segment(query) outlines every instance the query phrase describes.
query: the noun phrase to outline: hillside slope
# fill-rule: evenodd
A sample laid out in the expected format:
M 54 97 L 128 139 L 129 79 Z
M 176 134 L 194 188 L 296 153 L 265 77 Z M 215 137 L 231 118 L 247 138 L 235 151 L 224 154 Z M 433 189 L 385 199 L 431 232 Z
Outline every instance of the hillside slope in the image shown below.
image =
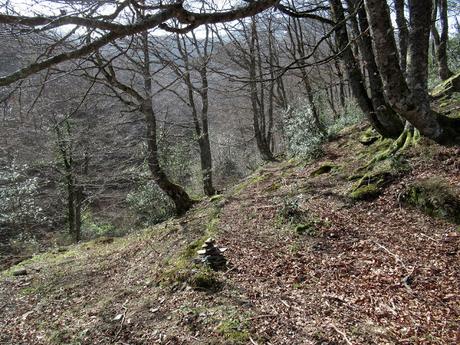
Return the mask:
M 353 128 L 342 132 L 338 138 L 324 146 L 324 157 L 312 163 L 289 161 L 267 165 L 224 194 L 202 202 L 184 217 L 163 223 L 140 234 L 116 239 L 106 238 L 37 256 L 2 273 L 0 280 L 0 344 L 455 344 L 460 342 L 460 234 L 455 223 L 456 204 L 442 204 L 442 195 L 457 193 L 460 186 L 460 149 L 445 148 L 423 141 L 400 157 L 381 162 L 368 172 L 359 169 L 384 146 L 385 142 L 361 136 L 363 128 Z M 210 235 L 215 237 L 219 247 L 226 247 L 227 269 L 215 272 L 192 262 L 196 251 Z M 430 186 L 432 193 L 426 203 L 414 190 L 419 185 Z M 429 216 L 409 204 L 413 195 L 417 196 L 415 205 L 436 217 Z M 439 217 L 450 217 L 450 222 Z

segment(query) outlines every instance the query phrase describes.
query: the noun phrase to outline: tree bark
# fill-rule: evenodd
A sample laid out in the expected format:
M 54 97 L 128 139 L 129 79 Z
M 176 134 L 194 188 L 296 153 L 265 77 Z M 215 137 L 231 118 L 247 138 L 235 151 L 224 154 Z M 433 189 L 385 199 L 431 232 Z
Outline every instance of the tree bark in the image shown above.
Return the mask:
M 204 65 L 200 71 L 202 83 L 202 88 L 200 92 L 202 100 L 201 119 L 201 134 L 199 142 L 200 146 L 201 167 L 202 171 L 204 192 L 208 196 L 215 195 L 216 191 L 213 185 L 212 176 L 212 159 L 210 141 L 209 136 L 208 113 L 209 105 L 208 92 L 208 88 L 207 69 Z
M 396 21 L 398 29 L 398 39 L 399 45 L 400 63 L 401 69 L 405 75 L 406 74 L 407 62 L 407 53 L 408 45 L 409 33 L 405 16 L 404 12 L 405 10 L 405 0 L 394 0 L 394 4 L 396 15 Z
M 338 27 L 335 32 L 337 43 L 341 59 L 345 62 L 346 69 L 352 92 L 358 103 L 361 109 L 367 117 L 372 126 L 382 135 L 386 137 L 394 136 L 400 134 L 392 130 L 394 118 L 386 118 L 387 114 L 383 112 L 379 115 L 384 119 L 383 123 L 380 121 L 372 101 L 369 97 L 366 90 L 364 80 L 358 63 L 354 56 L 349 44 L 349 38 L 346 25 L 344 24 Z M 342 5 L 341 0 L 330 0 L 332 17 L 336 23 L 343 22 L 345 19 L 344 11 Z M 384 123 L 392 126 L 390 128 L 386 128 Z
M 443 81 L 448 79 L 453 75 L 452 71 L 449 69 L 448 64 L 447 54 L 448 32 L 449 29 L 448 24 L 448 9 L 447 0 L 435 0 L 434 2 L 432 23 L 431 24 L 431 29 L 434 41 L 435 47 L 435 55 L 438 68 L 438 72 L 439 76 Z M 437 13 L 439 13 L 439 18 L 441 29 L 440 35 L 436 25 L 437 17 Z
M 156 130 L 156 119 L 152 108 L 150 99 L 147 99 L 141 108 L 141 110 L 145 117 L 147 133 L 146 132 L 146 137 L 148 149 L 148 154 L 147 158 L 148 166 L 152 174 L 153 178 L 163 192 L 171 198 L 175 206 L 177 216 L 178 215 L 182 215 L 192 207 L 192 201 L 188 195 L 182 187 L 170 181 L 161 167 L 159 163 Z
M 305 50 L 306 44 L 300 20 L 296 18 L 292 18 L 288 23 L 287 30 L 291 45 L 290 53 L 293 59 L 295 60 L 300 71 L 303 84 L 306 96 L 307 103 L 311 111 L 315 125 L 321 134 L 325 135 L 327 132 L 325 127 L 320 118 L 318 109 L 314 101 L 313 92 L 309 76 L 305 67 L 302 65 L 301 58 L 307 55 Z
M 267 161 L 273 161 L 275 160 L 272 152 L 270 148 L 270 142 L 266 135 L 265 103 L 264 86 L 261 82 L 258 89 L 258 74 L 262 79 L 262 59 L 259 45 L 256 20 L 252 17 L 251 24 L 250 36 L 248 40 L 249 46 L 249 64 L 248 68 L 249 76 L 249 82 L 251 97 L 251 103 L 253 115 L 253 120 L 254 132 L 257 146 L 262 160 Z
M 156 130 L 156 118 L 152 106 L 151 92 L 152 88 L 152 83 L 150 69 L 150 58 L 148 46 L 148 32 L 142 32 L 143 58 L 144 58 L 143 67 L 144 89 L 146 93 L 146 97 L 141 105 L 140 109 L 146 121 L 146 136 L 148 151 L 148 157 L 147 158 L 148 166 L 156 183 L 157 183 L 161 190 L 165 192 L 172 200 L 175 206 L 177 216 L 178 215 L 182 215 L 192 207 L 192 201 L 186 192 L 181 186 L 177 185 L 170 181 L 160 165 L 158 155 L 157 137 Z
M 364 62 L 364 66 L 368 74 L 369 82 L 370 97 L 378 119 L 385 131 L 386 136 L 391 137 L 398 137 L 404 129 L 404 124 L 396 112 L 388 105 L 384 95 L 382 82 L 379 73 L 372 48 L 372 41 L 369 32 L 369 25 L 365 9 L 361 6 L 358 10 L 358 19 L 361 36 L 358 41 L 359 51 Z M 357 0 L 347 0 L 350 10 L 355 10 L 355 6 L 360 4 Z
M 407 85 L 399 64 L 396 43 L 394 38 L 389 8 L 385 1 L 377 0 L 365 0 L 365 4 L 373 39 L 375 57 L 383 83 L 385 93 L 391 107 L 407 120 L 425 136 L 439 142 L 451 141 L 453 133 L 458 134 L 458 128 L 453 127 L 454 120 L 440 117 L 431 110 L 428 96 L 427 85 L 428 51 L 432 0 L 412 0 L 409 5 L 410 13 L 409 60 Z
M 81 239 L 81 234 L 82 220 L 81 213 L 83 202 L 83 187 L 81 186 L 77 186 L 75 192 L 75 225 L 74 234 L 75 242 L 79 242 Z

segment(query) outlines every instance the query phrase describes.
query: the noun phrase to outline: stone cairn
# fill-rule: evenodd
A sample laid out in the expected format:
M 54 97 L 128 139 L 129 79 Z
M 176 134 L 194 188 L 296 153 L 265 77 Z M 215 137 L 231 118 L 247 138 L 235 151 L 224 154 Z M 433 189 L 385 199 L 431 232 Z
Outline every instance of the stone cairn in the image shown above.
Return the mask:
M 226 259 L 223 254 L 226 250 L 226 248 L 219 248 L 215 246 L 215 240 L 212 238 L 208 238 L 203 245 L 201 249 L 196 252 L 200 256 L 194 262 L 208 265 L 211 269 L 215 270 L 219 270 L 225 268 L 227 263 Z

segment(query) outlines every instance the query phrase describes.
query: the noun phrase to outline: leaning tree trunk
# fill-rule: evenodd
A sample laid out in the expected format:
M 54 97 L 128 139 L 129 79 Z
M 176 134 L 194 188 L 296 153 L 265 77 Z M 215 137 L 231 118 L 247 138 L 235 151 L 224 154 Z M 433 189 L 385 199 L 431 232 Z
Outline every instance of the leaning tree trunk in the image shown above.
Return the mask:
M 172 200 L 175 206 L 177 216 L 178 215 L 182 215 L 192 207 L 192 201 L 188 195 L 182 187 L 171 182 L 161 167 L 159 162 L 156 132 L 156 119 L 151 104 L 151 100 L 146 100 L 141 110 L 144 115 L 147 127 L 147 133 L 146 137 L 148 149 L 148 155 L 147 160 L 149 168 L 155 181 L 163 192 L 165 192 Z
M 141 105 L 140 109 L 144 116 L 146 123 L 146 137 L 148 150 L 147 157 L 148 166 L 155 181 L 163 192 L 165 192 L 172 200 L 175 206 L 177 216 L 178 215 L 182 215 L 192 207 L 192 201 L 187 193 L 181 186 L 177 185 L 170 181 L 164 171 L 161 167 L 159 162 L 156 129 L 156 118 L 152 106 L 151 92 L 152 88 L 152 83 L 150 71 L 150 59 L 148 45 L 148 33 L 143 31 L 142 36 L 144 64 L 143 65 L 144 89 L 146 93 L 146 97 Z
M 411 1 L 409 6 L 411 19 L 408 55 L 409 53 L 409 62 L 407 74 L 407 84 L 399 64 L 396 43 L 394 37 L 389 8 L 386 1 L 376 0 L 365 0 L 365 4 L 372 35 L 376 60 L 383 83 L 385 94 L 391 106 L 397 112 L 413 125 L 421 134 L 439 142 L 451 141 L 453 134 L 457 135 L 459 131 L 452 124 L 456 121 L 440 117 L 431 110 L 427 87 L 428 51 L 432 0 L 421 0 Z

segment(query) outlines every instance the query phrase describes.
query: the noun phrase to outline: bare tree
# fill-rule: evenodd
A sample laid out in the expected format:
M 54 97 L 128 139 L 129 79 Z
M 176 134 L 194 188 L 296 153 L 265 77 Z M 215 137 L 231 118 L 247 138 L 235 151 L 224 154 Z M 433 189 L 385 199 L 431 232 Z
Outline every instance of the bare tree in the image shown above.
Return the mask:
M 183 82 L 186 88 L 186 96 L 184 97 L 177 91 L 172 88 L 167 89 L 172 92 L 190 109 L 197 142 L 199 147 L 201 169 L 203 188 L 206 195 L 210 196 L 216 193 L 213 183 L 212 174 L 213 169 L 210 140 L 209 135 L 209 123 L 208 119 L 209 115 L 209 70 L 208 66 L 211 61 L 214 42 L 211 30 L 208 26 L 204 26 L 204 37 L 199 40 L 193 31 L 189 36 L 175 34 L 171 40 L 176 44 L 169 48 L 171 41 L 162 37 L 156 39 L 152 52 L 160 63 L 172 70 L 179 80 Z M 166 41 L 166 44 L 162 44 L 161 41 Z
M 447 0 L 433 0 L 432 16 L 431 31 L 435 46 L 436 57 L 436 61 L 438 66 L 438 73 L 441 80 L 446 80 L 454 74 L 450 70 L 448 65 L 447 52 L 448 34 L 449 30 L 448 19 L 448 4 Z M 437 26 L 438 16 L 439 12 L 440 33 Z

